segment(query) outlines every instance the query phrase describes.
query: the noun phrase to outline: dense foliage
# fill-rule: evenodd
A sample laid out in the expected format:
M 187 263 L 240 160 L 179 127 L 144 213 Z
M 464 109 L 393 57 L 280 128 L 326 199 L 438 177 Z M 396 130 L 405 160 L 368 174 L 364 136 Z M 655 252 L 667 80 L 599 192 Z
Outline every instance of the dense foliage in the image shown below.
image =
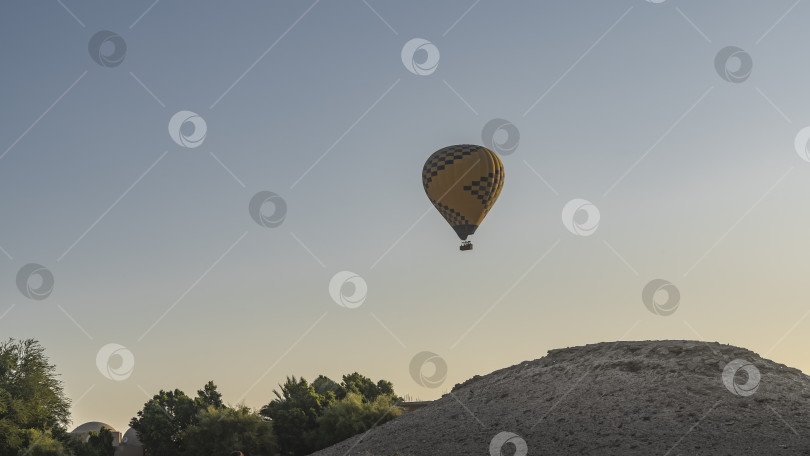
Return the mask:
M 187 454 L 197 456 L 222 456 L 230 454 L 236 448 L 246 455 L 277 455 L 277 448 L 271 423 L 244 406 L 238 406 L 234 408 L 222 408 L 210 407 L 199 411 L 196 419 L 197 423 L 189 427 L 184 433 L 184 446 Z
M 243 405 L 226 406 L 215 384 L 211 380 L 192 397 L 177 389 L 159 392 L 147 401 L 130 423 L 150 456 L 205 456 L 226 455 L 239 450 L 245 456 L 303 455 L 331 445 L 398 416 L 402 411 L 396 404 L 403 400 L 394 393 L 393 385 L 384 379 L 376 382 L 356 372 L 343 376 L 340 384 L 320 374 L 311 384 L 303 378 L 290 377 L 274 392 L 275 398 L 256 412 Z M 38 342 L 32 339 L 21 341 L 11 339 L 0 344 L 0 456 L 114 456 L 113 435 L 110 429 L 103 428 L 98 432 L 90 432 L 85 442 L 68 435 L 70 401 L 65 396 L 61 382 Z
M 228 454 L 232 451 L 241 451 L 247 456 L 270 455 L 304 455 L 333 444 L 399 416 L 401 409 L 395 405 L 402 399 L 395 395 L 391 382 L 383 380 L 375 382 L 357 372 L 343 376 L 340 384 L 322 375 L 310 384 L 305 378 L 287 377 L 286 382 L 273 392 L 277 396 L 256 414 L 245 406 L 225 407 L 214 383 L 210 382 L 192 399 L 180 390 L 161 391 L 147 402 L 131 423 L 151 456 L 202 456 Z
M 298 379 L 294 377 L 288 377 L 284 385 L 279 385 L 282 391 L 274 390 L 276 398 L 261 409 L 260 413 L 272 419 L 278 441 L 285 454 L 306 454 L 316 449 L 313 440 L 314 434 L 317 430 L 317 419 L 323 412 L 336 399 L 333 391 L 327 391 L 323 394 L 319 393 L 303 378 Z
M 393 395 L 379 395 L 372 401 L 366 401 L 359 393 L 349 392 L 346 397 L 324 410 L 324 412 L 317 420 L 318 425 L 314 440 L 319 448 L 325 448 L 399 416 L 402 412 L 401 407 L 395 407 L 396 399 Z
M 69 422 L 69 411 L 70 403 L 63 391 L 62 384 L 55 372 L 55 367 L 49 363 L 44 354 L 44 350 L 38 342 L 32 339 L 18 341 L 11 339 L 0 344 L 0 454 L 12 455 L 27 451 L 29 455 L 67 454 L 58 436 L 65 436 L 65 428 Z
M 196 397 L 192 399 L 179 389 L 172 391 L 166 391 L 162 390 L 146 403 L 141 411 L 137 411 L 137 417 L 132 418 L 130 425 L 137 433 L 144 446 L 149 449 L 150 455 L 155 456 L 171 456 L 183 454 L 184 446 L 184 434 L 188 427 L 198 423 L 198 412 L 209 407 L 216 409 L 224 408 L 220 393 L 216 389 L 216 385 L 210 380 L 202 390 L 198 390 Z
M 115 452 L 113 444 L 113 436 L 110 429 L 102 427 L 98 433 L 90 431 L 87 442 L 81 442 L 72 438 L 68 443 L 68 447 L 74 456 L 113 456 Z
M 384 380 L 375 383 L 370 379 L 355 372 L 344 376 L 339 384 L 321 374 L 311 385 L 303 378 L 288 377 L 279 390 L 274 390 L 276 398 L 262 408 L 260 413 L 272 419 L 276 437 L 284 455 L 304 455 L 328 446 L 400 415 L 402 410 L 394 404 L 403 400 L 395 394 L 391 383 Z

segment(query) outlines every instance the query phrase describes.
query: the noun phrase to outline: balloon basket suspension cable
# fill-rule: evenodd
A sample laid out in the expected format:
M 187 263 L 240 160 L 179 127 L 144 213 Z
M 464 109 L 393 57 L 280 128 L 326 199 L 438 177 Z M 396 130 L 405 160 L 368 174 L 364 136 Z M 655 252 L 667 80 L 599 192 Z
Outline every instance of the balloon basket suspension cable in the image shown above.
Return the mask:
M 463 241 L 460 247 L 459 246 L 460 251 L 472 250 L 473 248 L 471 241 Z

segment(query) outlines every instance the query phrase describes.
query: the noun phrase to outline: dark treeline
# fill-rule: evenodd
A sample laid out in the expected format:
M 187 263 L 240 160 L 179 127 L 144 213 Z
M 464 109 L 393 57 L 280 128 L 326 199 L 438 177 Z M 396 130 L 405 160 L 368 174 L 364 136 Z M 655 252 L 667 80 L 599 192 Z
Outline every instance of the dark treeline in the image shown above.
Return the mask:
M 326 447 L 399 416 L 403 410 L 395 404 L 403 400 L 394 391 L 392 383 L 383 379 L 376 382 L 356 372 L 342 376 L 340 383 L 320 374 L 311 384 L 303 378 L 290 377 L 273 392 L 275 396 L 257 412 L 243 405 L 226 405 L 214 382 L 210 381 L 192 398 L 179 389 L 158 391 L 130 421 L 149 456 L 226 456 L 238 450 L 246 456 L 292 456 L 305 455 Z M 0 344 L 0 455 L 53 456 L 112 456 L 114 452 L 111 430 L 103 428 L 99 433 L 91 433 L 87 442 L 78 441 L 68 433 L 70 401 L 65 395 L 53 365 L 49 363 L 42 347 L 34 340 L 16 341 L 11 339 Z

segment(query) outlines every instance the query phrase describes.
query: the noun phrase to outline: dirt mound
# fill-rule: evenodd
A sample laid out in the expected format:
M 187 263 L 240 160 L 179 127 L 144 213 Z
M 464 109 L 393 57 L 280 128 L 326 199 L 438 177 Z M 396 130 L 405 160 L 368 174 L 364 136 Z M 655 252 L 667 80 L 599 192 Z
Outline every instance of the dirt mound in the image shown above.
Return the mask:
M 473 378 L 455 386 L 451 392 L 427 406 L 315 454 L 319 456 L 464 455 L 645 455 L 810 454 L 810 378 L 796 369 L 764 359 L 750 350 L 716 343 L 692 341 L 639 341 L 635 342 L 609 342 L 549 351 L 547 356 Z

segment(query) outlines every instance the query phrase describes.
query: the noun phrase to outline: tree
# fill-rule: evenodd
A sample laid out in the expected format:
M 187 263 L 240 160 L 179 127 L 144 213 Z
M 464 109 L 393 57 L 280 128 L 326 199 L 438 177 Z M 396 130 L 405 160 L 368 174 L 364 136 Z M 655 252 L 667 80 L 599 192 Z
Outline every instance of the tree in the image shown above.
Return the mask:
M 317 429 L 317 418 L 322 414 L 323 410 L 333 402 L 334 395 L 319 394 L 304 378 L 297 379 L 289 376 L 283 385 L 279 385 L 281 391 L 276 390 L 272 391 L 277 397 L 260 409 L 260 414 L 273 420 L 273 427 L 283 454 L 304 455 L 316 450 L 313 439 Z M 325 380 L 318 383 L 323 386 Z
M 208 407 L 223 408 L 221 394 L 216 391 L 216 385 L 210 380 L 202 390 L 198 390 L 196 398 L 192 399 L 179 389 L 172 391 L 161 391 L 144 404 L 144 408 L 130 421 L 130 426 L 135 429 L 142 443 L 152 456 L 175 456 L 183 453 L 183 432 L 190 426 L 196 423 L 197 412 Z
M 317 393 L 326 396 L 331 392 L 334 396 L 338 393 L 340 389 L 340 385 L 329 378 L 323 375 L 319 375 L 312 383 L 313 387 Z
M 63 432 L 69 421 L 69 412 L 70 402 L 64 394 L 62 383 L 57 377 L 54 366 L 50 364 L 41 345 L 35 339 L 19 340 L 10 339 L 0 344 L 0 454 L 15 454 L 27 451 L 31 454 L 51 454 L 58 455 L 65 451 L 59 440 L 53 438 L 53 433 L 59 431 Z
M 219 408 L 211 406 L 199 411 L 196 418 L 197 423 L 189 427 L 184 434 L 183 445 L 187 454 L 197 456 L 216 456 L 227 455 L 234 451 L 241 451 L 248 456 L 271 456 L 277 454 L 277 447 L 271 423 L 252 411 L 248 407 L 241 405 L 234 408 Z
M 346 397 L 348 393 L 354 393 L 359 394 L 364 402 L 374 402 L 379 396 L 384 395 L 393 396 L 400 401 L 403 399 L 395 397 L 392 383 L 386 380 L 379 380 L 376 384 L 370 379 L 356 372 L 343 376 L 343 380 L 339 387 L 337 394 L 337 399 L 342 399 Z
M 113 446 L 113 436 L 111 430 L 103 426 L 98 433 L 90 431 L 87 444 L 94 452 L 97 456 L 113 456 L 115 452 L 115 448 Z
M 131 419 L 130 426 L 135 429 L 141 441 L 146 449 L 155 456 L 173 456 L 181 453 L 181 433 L 190 424 L 195 411 L 193 400 L 178 389 L 172 391 L 161 391 L 146 402 L 143 409 L 137 412 L 138 418 Z
M 211 406 L 218 408 L 225 408 L 222 399 L 222 394 L 217 391 L 217 388 L 213 381 L 209 381 L 202 389 L 197 391 L 197 397 L 194 399 L 195 405 L 199 410 L 203 410 Z

